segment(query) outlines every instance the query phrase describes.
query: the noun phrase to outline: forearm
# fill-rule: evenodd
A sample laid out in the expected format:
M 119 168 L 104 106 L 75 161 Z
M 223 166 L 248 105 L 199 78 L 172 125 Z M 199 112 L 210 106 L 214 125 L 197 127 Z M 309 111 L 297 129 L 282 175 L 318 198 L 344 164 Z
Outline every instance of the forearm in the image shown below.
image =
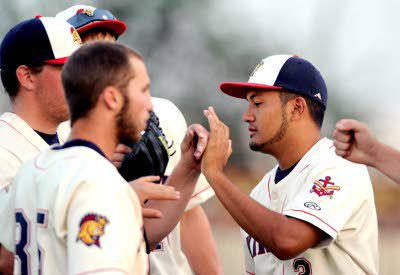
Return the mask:
M 4 246 L 0 245 L 0 274 L 13 274 L 14 255 L 3 247 Z
M 311 226 L 305 225 L 304 222 L 286 216 L 280 213 L 275 212 L 268 209 L 245 194 L 227 178 L 224 174 L 220 173 L 210 178 L 206 176 L 208 181 L 213 188 L 220 201 L 239 225 L 245 231 L 256 240 L 262 244 L 277 257 L 281 259 L 288 259 L 297 255 L 316 244 L 318 240 L 312 238 L 313 234 Z
M 144 219 L 144 225 L 148 241 L 151 249 L 155 248 L 158 243 L 173 230 L 183 214 L 187 204 L 193 193 L 197 181 L 200 174 L 200 172 L 186 168 L 182 163 L 179 163 L 167 180 L 166 185 L 173 186 L 175 190 L 180 192 L 180 199 L 173 201 L 148 201 L 144 206 L 160 210 L 164 217 L 160 219 Z
M 217 252 L 216 246 L 206 214 L 200 205 L 199 205 L 185 213 L 181 220 L 181 239 L 182 249 L 185 254 L 194 273 L 198 275 L 215 274 L 222 274 L 222 271 L 219 258 Z
M 374 154 L 370 157 L 372 158 L 371 165 L 389 177 L 396 182 L 400 184 L 400 152 L 393 148 L 387 145 L 382 143 L 377 144 Z

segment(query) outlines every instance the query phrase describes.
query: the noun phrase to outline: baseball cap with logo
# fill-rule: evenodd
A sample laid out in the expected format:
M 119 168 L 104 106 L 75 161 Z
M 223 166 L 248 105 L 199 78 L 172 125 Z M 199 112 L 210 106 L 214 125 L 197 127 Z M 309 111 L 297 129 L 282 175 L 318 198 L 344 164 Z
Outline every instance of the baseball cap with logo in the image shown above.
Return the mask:
M 55 17 L 68 22 L 75 27 L 80 35 L 94 28 L 99 28 L 108 30 L 112 31 L 115 35 L 119 36 L 123 34 L 126 30 L 127 26 L 123 21 L 119 20 L 110 12 L 106 10 L 90 6 L 82 5 L 75 5 L 63 11 L 59 12 Z
M 246 98 L 246 94 L 249 89 L 260 90 L 283 90 L 305 96 L 321 105 L 325 111 L 327 104 L 327 88 L 324 79 L 318 70 L 308 61 L 300 57 L 287 55 L 273 55 L 262 60 L 256 67 L 247 82 L 225 82 L 221 83 L 220 88 L 222 92 L 228 95 L 239 98 Z
M 13 27 L 5 36 L 0 45 L 0 68 L 4 70 L 15 70 L 21 65 L 26 65 L 30 67 L 40 66 L 46 64 L 61 65 L 65 63 L 70 55 L 80 46 L 81 42 L 80 38 L 73 26 L 62 20 L 51 17 L 38 17 L 36 18 L 27 20 L 20 23 Z

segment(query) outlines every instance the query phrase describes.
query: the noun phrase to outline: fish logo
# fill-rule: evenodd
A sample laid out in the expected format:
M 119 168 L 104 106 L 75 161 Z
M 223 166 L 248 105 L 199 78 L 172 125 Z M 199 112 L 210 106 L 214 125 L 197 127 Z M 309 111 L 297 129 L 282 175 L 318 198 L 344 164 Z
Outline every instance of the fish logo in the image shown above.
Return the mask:
M 103 216 L 96 214 L 86 214 L 82 219 L 79 225 L 80 227 L 79 233 L 77 237 L 77 242 L 81 241 L 88 246 L 94 245 L 101 248 L 100 242 L 100 238 L 104 235 L 105 231 L 104 232 L 105 227 L 109 222 L 107 218 Z

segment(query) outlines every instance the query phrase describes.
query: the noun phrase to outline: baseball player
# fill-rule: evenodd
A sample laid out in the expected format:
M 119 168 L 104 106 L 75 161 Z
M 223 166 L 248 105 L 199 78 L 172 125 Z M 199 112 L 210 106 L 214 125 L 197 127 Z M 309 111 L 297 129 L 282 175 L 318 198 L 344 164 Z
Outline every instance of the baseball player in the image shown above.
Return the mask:
M 140 203 L 138 198 L 110 161 L 118 142 L 135 142 L 139 140 L 141 131 L 145 129 L 152 107 L 149 89 L 150 83 L 142 57 L 134 51 L 120 44 L 105 42 L 96 42 L 81 47 L 70 57 L 63 70 L 62 77 L 65 93 L 69 107 L 72 128 L 70 138 L 64 145 L 52 147 L 21 166 L 15 178 L 16 241 L 16 256 L 15 267 L 16 273 L 28 274 L 29 271 L 50 274 L 146 274 L 147 268 L 142 230 L 143 226 Z M 182 158 L 166 183 L 180 187 L 182 197 L 173 204 L 180 211 L 172 210 L 162 201 L 164 219 L 159 219 L 158 228 L 161 233 L 174 227 L 178 219 L 176 218 L 172 227 L 167 222 L 173 216 L 180 216 L 194 189 L 195 183 L 200 173 L 199 161 L 193 156 L 197 146 L 193 141 L 198 132 L 196 126 L 190 126 L 181 146 Z M 159 238 L 148 231 L 148 240 Z M 26 197 L 27 190 L 31 196 Z
M 220 121 L 211 107 L 203 113 L 208 117 L 211 130 L 207 147 L 202 160 L 202 170 L 217 196 L 233 217 L 242 228 L 246 265 L 246 274 L 378 274 L 377 221 L 373 192 L 369 176 L 365 166 L 352 163 L 336 155 L 332 140 L 321 137 L 320 131 L 327 103 L 327 91 L 325 83 L 319 71 L 307 60 L 295 56 L 283 55 L 275 55 L 264 59 L 257 65 L 248 82 L 226 82 L 221 84 L 220 89 L 226 94 L 234 97 L 247 99 L 248 107 L 242 118 L 248 125 L 250 141 L 249 145 L 252 150 L 272 155 L 279 164 L 266 174 L 259 184 L 252 191 L 250 197 L 241 192 L 222 172 L 230 153 L 229 128 Z
M 62 20 L 42 17 L 22 22 L 10 30 L 3 40 L 0 49 L 1 78 L 6 91 L 11 99 L 12 112 L 6 112 L 0 118 L 0 131 L 1 135 L 0 146 L 0 241 L 0 272 L 10 275 L 13 271 L 14 254 L 10 253 L 15 251 L 15 242 L 12 234 L 15 230 L 11 225 L 14 218 L 13 193 L 13 186 L 12 181 L 20 165 L 55 143 L 63 143 L 66 139 L 69 132 L 69 126 L 62 122 L 68 119 L 68 110 L 61 82 L 61 69 L 67 58 L 81 43 L 79 35 L 73 27 Z M 176 199 L 177 195 L 172 188 L 166 188 L 160 185 L 158 191 L 152 186 L 131 183 L 140 198 L 141 203 L 147 199 Z M 142 214 L 151 217 L 161 217 L 162 215 L 159 210 L 145 208 Z
M 149 256 L 150 267 L 149 274 L 192 274 L 191 268 L 197 274 L 221 274 L 221 268 L 207 218 L 200 204 L 210 198 L 214 193 L 203 176 L 201 176 L 182 220 L 170 234 L 158 244 Z M 119 144 L 120 160 L 128 154 L 120 170 L 121 174 L 128 180 L 136 179 L 146 175 L 158 175 L 165 178 L 170 174 L 181 158 L 181 153 L 178 144 L 184 137 L 187 127 L 185 119 L 177 107 L 171 102 L 165 99 L 152 97 L 152 101 L 157 125 L 148 128 L 143 137 L 155 135 L 155 142 L 138 144 L 133 149 Z M 81 36 L 83 41 L 104 40 L 114 41 L 126 31 L 126 24 L 120 20 L 116 20 L 114 16 L 108 11 L 90 6 L 79 5 L 68 8 L 55 16 L 61 18 L 74 25 Z M 160 136 L 164 136 L 167 146 L 167 151 L 159 141 Z M 156 157 L 146 157 L 152 155 L 152 152 L 166 152 L 167 156 L 160 154 Z M 132 171 L 131 167 L 142 167 Z M 181 242 L 186 255 L 182 253 Z M 198 234 L 191 234 L 195 229 Z M 185 256 L 189 258 L 190 266 Z
M 337 122 L 336 127 L 333 133 L 335 149 L 338 155 L 343 157 L 347 160 L 371 166 L 377 169 L 389 177 L 396 182 L 400 184 L 400 175 L 397 169 L 400 167 L 400 152 L 391 147 L 380 142 L 373 136 L 367 125 L 356 120 L 350 119 L 343 119 Z
M 52 144 L 65 141 L 67 136 L 66 132 L 57 129 L 60 123 L 68 119 L 68 112 L 60 79 L 61 69 L 66 59 L 80 44 L 79 37 L 73 27 L 59 19 L 42 17 L 25 21 L 20 23 L 10 30 L 3 40 L 0 49 L 0 58 L 1 78 L 5 89 L 11 100 L 12 111 L 0 115 L 0 245 L 0 272 L 7 274 L 12 273 L 12 264 L 15 257 L 5 249 L 14 251 L 14 241 L 10 234 L 14 231 L 10 226 L 13 216 L 12 196 L 13 190 L 11 182 L 21 164 L 47 148 Z

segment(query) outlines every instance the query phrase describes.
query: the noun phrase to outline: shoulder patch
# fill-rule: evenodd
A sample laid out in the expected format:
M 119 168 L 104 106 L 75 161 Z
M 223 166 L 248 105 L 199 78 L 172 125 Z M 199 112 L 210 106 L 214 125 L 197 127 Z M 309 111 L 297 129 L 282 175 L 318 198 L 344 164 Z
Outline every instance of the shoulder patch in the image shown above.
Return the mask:
M 321 179 L 314 181 L 313 185 L 310 191 L 312 193 L 316 193 L 319 197 L 324 196 L 329 196 L 331 200 L 332 199 L 335 191 L 340 191 L 340 187 L 338 186 L 332 181 L 330 176 L 326 176 L 325 179 Z
M 109 223 L 108 219 L 104 216 L 92 213 L 91 213 L 84 216 L 81 220 L 79 225 L 80 227 L 79 232 L 77 238 L 77 242 L 81 241 L 88 246 L 94 245 L 101 248 L 100 242 L 100 238 L 105 234 L 105 226 Z

